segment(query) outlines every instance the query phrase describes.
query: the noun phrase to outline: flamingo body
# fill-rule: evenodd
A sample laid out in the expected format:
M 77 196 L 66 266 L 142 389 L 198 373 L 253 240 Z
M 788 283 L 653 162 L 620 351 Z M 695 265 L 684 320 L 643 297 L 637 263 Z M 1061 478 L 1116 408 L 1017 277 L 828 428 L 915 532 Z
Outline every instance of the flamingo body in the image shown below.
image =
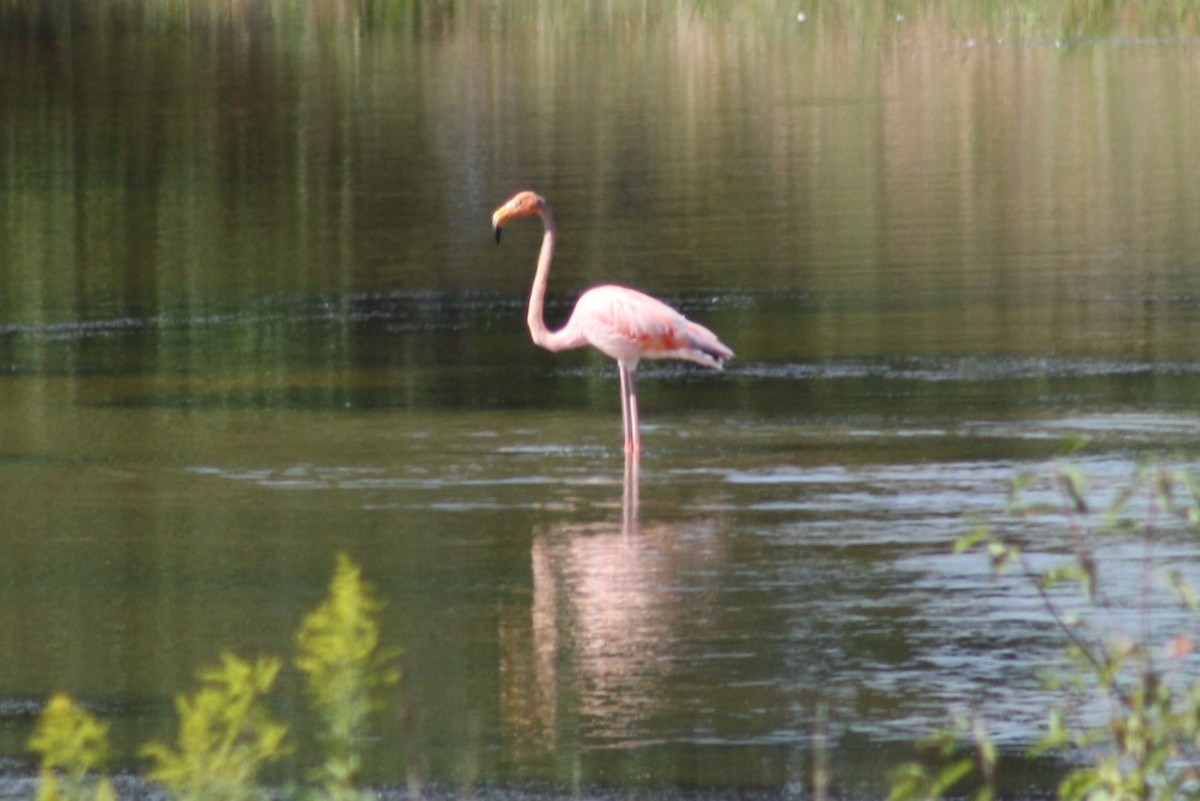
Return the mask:
M 724 361 L 733 357 L 733 352 L 710 330 L 688 319 L 665 303 L 632 288 L 615 285 L 603 285 L 592 288 L 581 295 L 567 323 L 557 331 L 548 330 L 544 321 L 544 298 L 555 247 L 556 231 L 553 215 L 544 199 L 531 191 L 521 191 L 494 212 L 493 227 L 498 242 L 503 225 L 511 219 L 537 214 L 541 217 L 545 231 L 530 298 L 527 321 L 534 343 L 553 352 L 590 345 L 617 361 L 621 384 L 626 453 L 637 453 L 641 447 L 636 401 L 635 372 L 640 359 L 681 359 L 721 371 Z
M 678 359 L 690 361 L 718 370 L 722 369 L 722 361 L 733 355 L 711 331 L 690 321 L 665 303 L 631 288 L 614 285 L 601 285 L 588 290 L 579 299 L 564 331 L 569 332 L 581 345 L 591 345 L 618 362 L 632 366 L 642 359 Z

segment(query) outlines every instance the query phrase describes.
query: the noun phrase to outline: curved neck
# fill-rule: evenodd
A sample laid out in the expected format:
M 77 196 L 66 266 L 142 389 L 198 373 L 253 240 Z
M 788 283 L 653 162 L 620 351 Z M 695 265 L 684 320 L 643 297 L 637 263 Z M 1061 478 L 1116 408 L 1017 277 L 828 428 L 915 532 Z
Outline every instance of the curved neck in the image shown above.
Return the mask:
M 556 228 L 553 215 L 548 207 L 543 206 L 539 212 L 545 230 L 529 301 L 527 322 L 534 343 L 543 347 L 548 347 L 552 336 L 544 321 L 544 301 L 548 283 L 548 279 L 555 249 Z

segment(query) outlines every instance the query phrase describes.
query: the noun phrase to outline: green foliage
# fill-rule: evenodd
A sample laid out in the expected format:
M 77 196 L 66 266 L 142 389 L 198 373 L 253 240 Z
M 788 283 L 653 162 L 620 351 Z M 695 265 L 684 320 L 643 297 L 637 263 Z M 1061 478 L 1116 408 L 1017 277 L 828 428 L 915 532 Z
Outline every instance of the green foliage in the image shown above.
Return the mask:
M 267 797 L 259 782 L 260 769 L 290 752 L 286 727 L 273 719 L 263 700 L 272 689 L 283 665 L 277 658 L 265 657 L 251 663 L 229 653 L 223 654 L 219 665 L 199 672 L 201 687 L 194 695 L 179 695 L 174 702 L 179 720 L 178 743 L 173 747 L 154 741 L 141 750 L 153 763 L 146 777 L 163 784 L 177 801 L 248 801 Z M 328 600 L 307 616 L 297 637 L 300 652 L 295 663 L 308 677 L 307 690 L 325 727 L 321 737 L 328 751 L 325 763 L 316 771 L 321 797 L 339 801 L 365 798 L 353 785 L 361 765 L 360 751 L 370 713 L 381 707 L 380 689 L 399 680 L 394 651 L 381 648 L 377 616 L 382 605 L 361 578 L 359 567 L 344 555 L 339 555 Z M 109 779 L 96 773 L 108 758 L 108 727 L 63 694 L 51 698 L 28 745 L 42 759 L 38 801 L 117 801 Z
M 380 648 L 377 617 L 381 605 L 361 577 L 359 568 L 345 554 L 339 555 L 328 600 L 306 617 L 297 636 L 299 651 L 295 664 L 308 678 L 307 691 L 324 725 L 322 736 L 326 749 L 326 762 L 315 772 L 327 798 L 333 801 L 347 801 L 362 798 L 353 785 L 361 766 L 361 750 L 370 713 L 380 708 L 380 688 L 398 682 L 400 672 L 394 667 L 396 652 Z
M 151 743 L 142 750 L 155 763 L 147 778 L 163 783 L 179 801 L 245 801 L 262 795 L 256 781 L 261 765 L 278 759 L 288 751 L 285 743 L 286 727 L 272 719 L 261 700 L 271 690 L 280 668 L 279 660 L 265 657 L 252 664 L 230 654 L 223 654 L 220 666 L 200 671 L 201 688 L 192 696 L 179 695 L 175 703 L 179 721 L 178 747 L 174 749 L 161 743 Z
M 1199 516 L 1195 483 L 1185 472 L 1144 465 L 1104 508 L 1094 512 L 1084 500 L 1085 482 L 1076 468 L 1060 465 L 1052 472 L 1063 500 L 1063 514 L 1072 532 L 1074 551 L 1070 562 L 1038 573 L 1018 554 L 1020 569 L 1033 580 L 1067 640 L 1068 669 L 1055 681 L 1063 701 L 1051 713 L 1046 735 L 1034 750 L 1038 753 L 1061 751 L 1090 754 L 1090 763 L 1071 772 L 1058 788 L 1062 799 L 1168 799 L 1200 797 L 1200 787 L 1194 780 L 1200 761 L 1200 685 L 1182 671 L 1194 645 L 1189 635 L 1155 645 L 1145 624 L 1134 635 L 1101 613 L 1115 609 L 1096 556 L 1097 544 L 1121 537 L 1139 543 L 1143 556 L 1141 598 L 1146 599 L 1158 588 L 1172 593 L 1185 609 L 1195 611 L 1193 590 L 1177 573 L 1159 571 L 1153 548 L 1164 519 L 1194 527 Z M 1083 612 L 1069 615 L 1050 592 L 1063 589 L 1075 591 L 1087 604 Z M 1097 722 L 1078 713 L 1088 699 L 1103 701 L 1108 716 Z M 993 541 L 1012 539 L 1001 529 L 994 533 Z M 1011 511 L 1019 516 L 1028 508 L 1018 502 Z
M 67 695 L 59 694 L 52 697 L 41 715 L 28 745 L 42 759 L 37 801 L 117 801 L 108 777 L 96 774 L 107 760 L 109 726 L 78 705 Z
M 1200 497 L 1195 480 L 1185 472 L 1156 466 L 1141 466 L 1126 486 L 1099 510 L 1089 501 L 1087 476 L 1073 464 L 1059 463 L 1046 474 L 1023 473 L 1013 481 L 1005 523 L 977 527 L 960 539 L 955 551 L 985 554 L 996 572 L 1014 570 L 1028 579 L 1065 638 L 1066 667 L 1049 682 L 1061 700 L 1050 712 L 1046 734 L 1033 750 L 1034 754 L 1061 753 L 1080 765 L 1062 780 L 1057 794 L 1065 801 L 1169 801 L 1200 798 L 1200 682 L 1187 669 L 1196 647 L 1191 634 L 1180 634 L 1164 642 L 1154 642 L 1146 619 L 1133 635 L 1120 623 L 1119 604 L 1110 597 L 1097 557 L 1098 545 L 1122 537 L 1136 542 L 1143 552 L 1141 614 L 1146 615 L 1145 601 L 1157 590 L 1169 591 L 1183 609 L 1195 614 L 1199 608 L 1196 590 L 1176 571 L 1160 571 L 1153 550 L 1164 520 L 1195 528 L 1200 522 Z M 942 745 L 940 769 L 932 771 L 918 764 L 901 767 L 893 777 L 893 799 L 938 798 L 975 767 L 955 756 L 957 746 Z M 1022 521 L 1052 512 L 1062 517 L 1071 536 L 1072 552 L 1066 562 L 1037 570 L 1021 546 Z M 1028 501 L 1030 491 L 1057 496 L 1057 503 Z M 1066 604 L 1072 597 L 1083 609 L 1069 612 Z
M 948 728 L 934 733 L 918 743 L 918 750 L 927 755 L 933 766 L 924 761 L 914 761 L 900 765 L 890 773 L 891 789 L 887 801 L 937 801 L 953 790 L 958 789 L 969 779 L 976 779 L 980 785 L 972 797 L 973 801 L 991 801 L 994 797 L 994 777 L 998 754 L 995 746 L 987 732 L 982 719 L 968 720 L 957 716 Z M 967 737 L 973 742 L 973 751 L 965 749 L 962 744 Z

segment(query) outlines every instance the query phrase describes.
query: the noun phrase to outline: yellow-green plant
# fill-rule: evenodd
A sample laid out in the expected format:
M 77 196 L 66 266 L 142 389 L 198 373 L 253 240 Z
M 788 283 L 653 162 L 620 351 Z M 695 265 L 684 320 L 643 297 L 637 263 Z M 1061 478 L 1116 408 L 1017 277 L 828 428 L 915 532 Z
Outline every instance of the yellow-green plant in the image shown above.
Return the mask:
M 178 695 L 174 701 L 179 720 L 178 744 L 174 747 L 154 741 L 141 750 L 153 763 L 146 778 L 162 783 L 176 801 L 252 801 L 266 796 L 258 781 L 261 768 L 289 753 L 286 726 L 274 720 L 262 699 L 271 691 L 282 665 L 277 658 L 266 657 L 250 662 L 226 652 L 217 666 L 200 671 L 201 688 L 193 695 Z M 381 648 L 378 615 L 382 605 L 362 578 L 360 568 L 345 555 L 339 555 L 327 600 L 306 617 L 298 634 L 297 666 L 307 677 L 306 689 L 323 724 L 321 739 L 326 749 L 326 760 L 315 772 L 321 796 L 329 801 L 360 801 L 365 797 L 355 787 L 369 715 L 382 705 L 381 688 L 398 682 L 397 651 Z M 117 801 L 109 779 L 97 773 L 108 756 L 108 727 L 64 694 L 51 698 L 28 745 L 42 758 L 38 801 Z
M 156 742 L 144 746 L 143 753 L 156 763 L 146 777 L 164 784 L 178 801 L 246 801 L 263 795 L 256 780 L 260 767 L 287 754 L 286 727 L 273 719 L 261 699 L 272 687 L 280 668 L 279 659 L 261 658 L 252 663 L 227 653 L 222 656 L 220 666 L 200 671 L 201 688 L 193 696 L 179 695 L 174 702 L 180 722 L 177 748 Z
M 378 614 L 383 605 L 374 596 L 372 588 L 362 580 L 360 568 L 344 554 L 339 554 L 328 599 L 306 617 L 297 636 L 299 652 L 295 664 L 307 677 L 307 691 L 324 727 L 321 735 L 326 751 L 326 760 L 314 773 L 329 801 L 356 801 L 363 796 L 354 788 L 362 760 L 361 750 L 370 714 L 381 706 L 380 692 L 384 686 L 396 683 L 400 676 L 395 664 L 396 652 L 380 648 Z
M 99 772 L 108 757 L 108 724 L 99 720 L 65 694 L 57 694 L 50 699 L 42 713 L 28 744 L 31 750 L 40 756 L 41 764 L 37 801 L 117 801 L 110 780 Z

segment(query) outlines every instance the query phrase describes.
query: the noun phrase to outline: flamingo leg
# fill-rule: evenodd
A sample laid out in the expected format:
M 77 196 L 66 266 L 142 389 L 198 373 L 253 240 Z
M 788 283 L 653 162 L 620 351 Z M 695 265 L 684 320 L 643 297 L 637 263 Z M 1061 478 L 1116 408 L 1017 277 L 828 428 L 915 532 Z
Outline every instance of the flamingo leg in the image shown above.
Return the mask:
M 637 406 L 635 373 L 636 365 L 628 366 L 619 362 L 618 364 L 621 388 L 623 421 L 624 429 L 624 448 L 626 453 L 640 453 L 640 430 Z

